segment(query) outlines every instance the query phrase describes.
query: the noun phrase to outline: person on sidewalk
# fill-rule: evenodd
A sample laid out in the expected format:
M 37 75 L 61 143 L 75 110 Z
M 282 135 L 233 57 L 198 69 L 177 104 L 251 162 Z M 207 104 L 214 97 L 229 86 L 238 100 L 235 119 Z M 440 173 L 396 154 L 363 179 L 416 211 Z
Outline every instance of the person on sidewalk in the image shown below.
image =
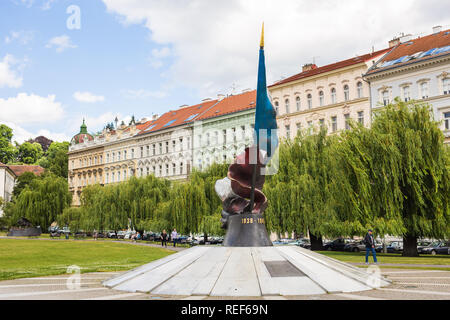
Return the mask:
M 171 234 L 171 238 L 173 241 L 173 246 L 176 247 L 176 243 L 178 235 L 176 229 L 174 228 Z
M 378 264 L 376 256 L 375 245 L 375 241 L 371 229 L 369 229 L 364 239 L 364 243 L 366 247 L 366 251 L 365 262 L 367 264 L 369 264 L 368 259 L 370 252 L 372 252 L 373 257 L 375 265 L 376 264 Z
M 160 239 L 161 237 L 161 244 L 163 248 L 164 246 L 167 247 L 167 241 L 168 235 L 165 229 L 164 229 L 161 234 Z

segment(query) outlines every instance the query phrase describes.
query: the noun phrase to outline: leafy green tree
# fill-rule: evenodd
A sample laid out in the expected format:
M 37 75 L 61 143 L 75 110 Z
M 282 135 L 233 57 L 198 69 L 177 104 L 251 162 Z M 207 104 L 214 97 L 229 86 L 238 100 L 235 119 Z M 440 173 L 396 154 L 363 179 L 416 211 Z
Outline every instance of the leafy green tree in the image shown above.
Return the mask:
M 35 164 L 42 157 L 43 153 L 42 146 L 38 143 L 33 143 L 25 142 L 18 146 L 18 156 L 17 156 L 19 161 L 25 164 Z
M 16 183 L 13 190 L 13 195 L 16 199 L 20 194 L 33 180 L 37 178 L 37 176 L 32 172 L 25 172 L 19 176 L 16 180 Z
M 72 198 L 71 194 L 68 190 L 68 184 L 66 179 L 51 174 L 47 174 L 39 178 L 32 180 L 30 184 L 21 192 L 15 202 L 12 219 L 16 222 L 20 217 L 24 217 L 31 221 L 34 225 L 40 225 L 43 230 L 47 230 L 51 223 L 56 220 L 57 215 L 61 214 L 65 208 L 66 208 L 70 205 Z
M 13 136 L 13 132 L 12 129 L 7 126 L 3 124 L 0 124 L 0 162 L 4 163 L 13 162 L 15 159 L 17 154 L 17 150 L 13 145 L 11 142 Z

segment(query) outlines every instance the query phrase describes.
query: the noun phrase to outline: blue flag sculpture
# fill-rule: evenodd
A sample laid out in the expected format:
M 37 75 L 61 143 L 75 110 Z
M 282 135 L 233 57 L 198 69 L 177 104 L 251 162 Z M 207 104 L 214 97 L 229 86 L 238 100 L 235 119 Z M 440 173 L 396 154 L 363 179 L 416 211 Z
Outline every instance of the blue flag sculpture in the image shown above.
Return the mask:
M 255 114 L 255 143 L 259 149 L 267 152 L 267 157 L 266 161 L 269 161 L 278 144 L 278 139 L 276 131 L 277 127 L 276 118 L 276 113 L 268 96 L 266 82 L 266 74 L 264 50 L 264 25 L 263 23 L 261 38 L 259 54 L 258 80 L 257 85 L 256 113 Z
M 216 181 L 215 189 L 223 204 L 222 217 L 222 227 L 228 231 L 223 242 L 224 246 L 272 246 L 271 242 L 266 229 L 263 214 L 268 205 L 266 197 L 262 191 L 265 179 L 263 169 L 270 160 L 278 146 L 276 114 L 267 94 L 264 49 L 264 25 L 263 25 L 260 48 L 257 91 L 254 144 L 246 148 L 244 152 L 238 155 L 235 160 L 229 167 L 227 177 Z

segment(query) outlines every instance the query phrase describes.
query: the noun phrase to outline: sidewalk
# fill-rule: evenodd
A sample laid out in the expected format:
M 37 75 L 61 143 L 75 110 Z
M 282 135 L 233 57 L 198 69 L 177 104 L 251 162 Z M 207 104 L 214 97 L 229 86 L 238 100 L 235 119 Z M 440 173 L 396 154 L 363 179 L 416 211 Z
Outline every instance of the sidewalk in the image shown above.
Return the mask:
M 391 266 L 396 267 L 394 266 L 401 267 L 415 267 L 434 268 L 449 268 L 450 270 L 450 265 L 445 265 L 425 264 L 406 264 L 388 263 L 379 263 L 378 266 L 382 266 L 387 267 Z M 350 264 L 358 266 L 364 266 L 367 264 L 363 263 L 353 263 L 355 262 L 351 263 Z M 371 265 L 373 264 L 372 262 Z

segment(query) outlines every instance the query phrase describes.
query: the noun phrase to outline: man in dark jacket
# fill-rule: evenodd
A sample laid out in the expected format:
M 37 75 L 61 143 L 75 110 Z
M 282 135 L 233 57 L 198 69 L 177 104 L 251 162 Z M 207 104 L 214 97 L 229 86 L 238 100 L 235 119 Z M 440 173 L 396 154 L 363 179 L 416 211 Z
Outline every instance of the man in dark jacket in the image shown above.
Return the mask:
M 365 258 L 366 264 L 369 264 L 368 260 L 369 254 L 371 251 L 373 256 L 374 261 L 377 265 L 377 261 L 375 247 L 375 242 L 374 238 L 372 234 L 372 230 L 370 228 L 364 239 L 364 241 L 366 248 L 366 256 Z

